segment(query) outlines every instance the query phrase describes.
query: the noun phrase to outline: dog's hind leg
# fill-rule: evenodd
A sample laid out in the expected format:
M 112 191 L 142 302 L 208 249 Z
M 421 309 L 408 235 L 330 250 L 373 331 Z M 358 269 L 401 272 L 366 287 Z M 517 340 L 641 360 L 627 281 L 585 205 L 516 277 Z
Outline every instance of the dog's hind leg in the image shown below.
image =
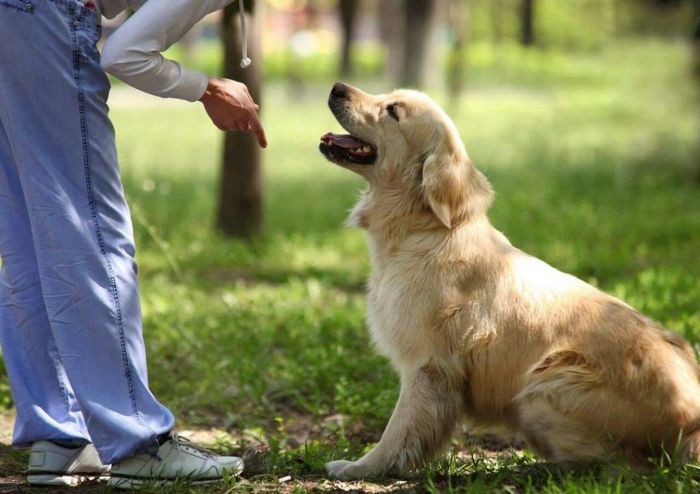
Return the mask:
M 604 441 L 593 433 L 583 424 L 559 410 L 547 399 L 541 396 L 530 396 L 518 403 L 519 420 L 519 429 L 525 438 L 529 448 L 543 458 L 551 462 L 564 464 L 575 463 L 589 463 L 608 459 L 610 455 L 609 449 L 605 447 Z
M 529 447 L 546 460 L 557 463 L 587 463 L 610 459 L 611 453 L 609 438 L 604 437 L 604 432 L 591 427 L 591 420 L 600 415 L 605 415 L 606 404 L 602 397 L 604 395 L 598 374 L 586 362 L 582 357 L 573 352 L 559 352 L 550 356 L 538 365 L 531 373 L 529 382 L 514 400 L 518 418 L 518 429 L 525 437 Z M 584 423 L 584 418 L 588 418 L 588 422 Z
M 684 463 L 696 463 L 700 462 L 700 429 L 697 429 L 684 435 L 681 444 L 681 461 Z
M 334 461 L 325 465 L 330 476 L 342 479 L 349 479 L 381 476 L 391 470 L 401 471 L 421 465 L 441 449 L 449 438 L 462 414 L 463 402 L 458 390 L 451 383 L 447 375 L 440 369 L 431 365 L 427 365 L 403 375 L 400 396 L 390 420 L 378 445 L 358 461 Z

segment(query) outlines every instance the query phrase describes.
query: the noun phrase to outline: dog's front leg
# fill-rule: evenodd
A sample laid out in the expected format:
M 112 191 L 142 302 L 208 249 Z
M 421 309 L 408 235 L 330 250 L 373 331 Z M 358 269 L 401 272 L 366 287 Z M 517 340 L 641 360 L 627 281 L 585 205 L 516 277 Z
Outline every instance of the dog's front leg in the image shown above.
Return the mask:
M 460 410 L 458 393 L 451 384 L 446 374 L 440 369 L 430 364 L 406 373 L 402 377 L 400 396 L 389 422 L 377 446 L 360 459 L 354 462 L 341 460 L 327 463 L 326 468 L 330 476 L 342 479 L 364 478 L 380 476 L 391 470 L 403 471 L 420 465 L 438 451 L 449 438 L 457 422 Z

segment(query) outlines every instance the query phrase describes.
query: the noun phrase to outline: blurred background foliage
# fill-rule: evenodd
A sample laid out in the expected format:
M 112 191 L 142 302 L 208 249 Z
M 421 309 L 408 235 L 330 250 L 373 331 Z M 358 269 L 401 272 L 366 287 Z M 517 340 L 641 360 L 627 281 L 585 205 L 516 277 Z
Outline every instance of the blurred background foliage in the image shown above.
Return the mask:
M 522 43 L 522 6 L 525 0 L 383 0 L 358 0 L 351 3 L 357 11 L 353 27 L 352 46 L 354 65 L 359 76 L 373 77 L 382 76 L 390 64 L 386 24 L 398 23 L 398 18 L 384 18 L 392 3 L 410 13 L 413 4 L 433 3 L 437 13 L 431 35 L 437 40 L 437 56 L 429 62 L 431 71 L 444 72 L 449 49 L 456 36 L 455 10 L 465 12 L 468 35 L 468 65 L 482 66 L 493 64 L 501 51 Z M 690 39 L 696 19 L 694 0 L 530 0 L 533 6 L 534 45 L 541 51 L 565 52 L 570 54 L 599 50 L 618 40 L 645 37 L 668 39 Z M 304 81 L 310 78 L 335 78 L 338 70 L 338 55 L 342 44 L 339 2 L 332 0 L 267 0 L 262 6 L 264 27 L 261 41 L 264 52 L 264 73 L 267 80 L 283 80 L 302 73 Z M 213 16 L 196 28 L 186 42 L 177 44 L 171 54 L 192 66 L 211 73 L 220 71 L 223 53 L 221 49 L 213 49 L 209 44 L 219 45 L 217 16 Z

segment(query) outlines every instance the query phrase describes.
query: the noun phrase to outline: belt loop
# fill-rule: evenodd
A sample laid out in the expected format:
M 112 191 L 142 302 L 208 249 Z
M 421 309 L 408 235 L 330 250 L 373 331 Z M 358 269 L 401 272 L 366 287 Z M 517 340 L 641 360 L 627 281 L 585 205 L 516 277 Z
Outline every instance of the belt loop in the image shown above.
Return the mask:
M 82 19 L 82 10 L 78 8 L 77 4 L 73 2 L 68 2 L 69 13 L 74 25 L 77 26 Z

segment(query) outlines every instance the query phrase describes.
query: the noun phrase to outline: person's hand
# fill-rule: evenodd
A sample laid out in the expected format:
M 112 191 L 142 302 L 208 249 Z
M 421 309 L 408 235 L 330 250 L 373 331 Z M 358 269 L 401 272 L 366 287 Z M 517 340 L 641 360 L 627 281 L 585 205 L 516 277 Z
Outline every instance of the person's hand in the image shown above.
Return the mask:
M 224 78 L 209 77 L 208 85 L 204 94 L 200 99 L 204 106 L 207 113 L 212 121 L 221 131 L 236 131 L 253 132 L 260 146 L 265 148 L 267 144 L 265 133 L 257 114 L 259 107 L 253 100 L 245 84 Z

